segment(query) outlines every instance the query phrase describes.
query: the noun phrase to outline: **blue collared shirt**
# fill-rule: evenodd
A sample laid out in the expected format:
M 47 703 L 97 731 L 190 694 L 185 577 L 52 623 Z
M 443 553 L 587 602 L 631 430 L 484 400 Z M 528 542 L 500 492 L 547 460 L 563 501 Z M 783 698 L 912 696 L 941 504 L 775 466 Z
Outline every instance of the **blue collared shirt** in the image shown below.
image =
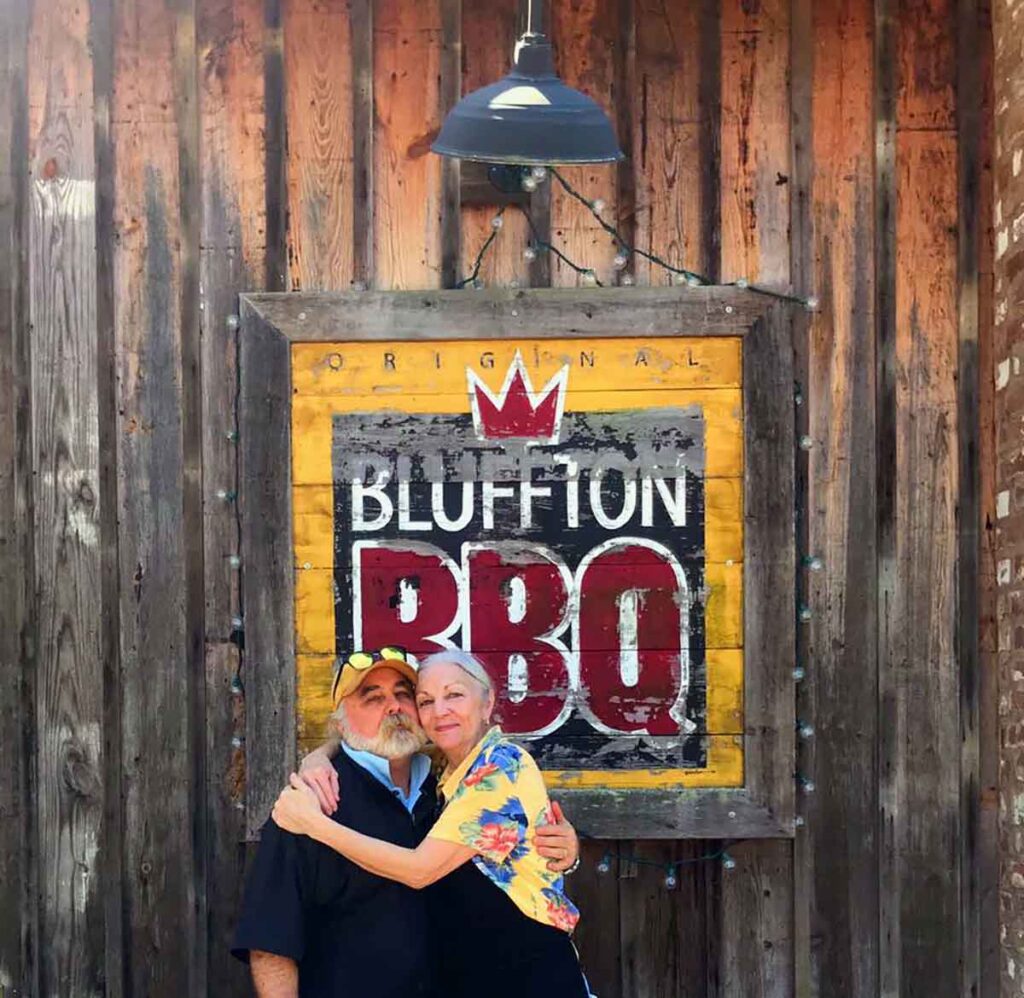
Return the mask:
M 431 764 L 429 757 L 422 754 L 415 754 L 412 758 L 409 795 L 405 795 L 400 787 L 395 784 L 391 776 L 389 760 L 369 752 L 354 749 L 342 742 L 342 748 L 350 758 L 368 772 L 395 795 L 410 814 L 421 796 L 422 785 L 430 774 Z

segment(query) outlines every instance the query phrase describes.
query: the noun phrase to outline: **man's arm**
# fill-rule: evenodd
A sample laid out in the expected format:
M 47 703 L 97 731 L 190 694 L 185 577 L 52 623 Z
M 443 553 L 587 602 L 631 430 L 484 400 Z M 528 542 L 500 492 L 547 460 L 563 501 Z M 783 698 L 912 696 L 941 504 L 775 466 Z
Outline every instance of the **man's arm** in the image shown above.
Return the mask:
M 254 949 L 250 954 L 251 973 L 257 998 L 298 998 L 298 984 L 299 980 L 297 963 L 290 958 Z

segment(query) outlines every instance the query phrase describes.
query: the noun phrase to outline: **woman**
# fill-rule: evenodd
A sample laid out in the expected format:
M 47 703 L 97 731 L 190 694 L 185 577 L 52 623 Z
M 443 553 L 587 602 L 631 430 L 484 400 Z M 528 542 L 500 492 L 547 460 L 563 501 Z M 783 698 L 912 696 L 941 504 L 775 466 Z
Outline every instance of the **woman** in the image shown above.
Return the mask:
M 371 872 L 420 889 L 433 885 L 431 903 L 441 934 L 437 946 L 447 998 L 587 998 L 589 992 L 569 935 L 578 920 L 578 912 L 565 895 L 561 876 L 551 871 L 530 840 L 533 829 L 550 821 L 550 805 L 539 769 L 530 755 L 490 725 L 496 697 L 488 673 L 471 654 L 453 650 L 433 654 L 421 665 L 416 690 L 420 721 L 448 764 L 438 783 L 445 807 L 423 843 L 416 849 L 403 848 L 358 833 L 322 815 L 315 793 L 295 774 L 275 805 L 272 818 L 284 829 L 314 838 Z

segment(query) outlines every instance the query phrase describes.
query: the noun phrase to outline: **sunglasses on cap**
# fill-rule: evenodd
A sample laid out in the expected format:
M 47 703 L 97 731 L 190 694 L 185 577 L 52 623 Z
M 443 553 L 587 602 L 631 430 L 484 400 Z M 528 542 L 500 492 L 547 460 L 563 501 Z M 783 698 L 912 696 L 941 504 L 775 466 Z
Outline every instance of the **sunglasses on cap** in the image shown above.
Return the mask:
M 361 650 L 352 652 L 336 671 L 332 687 L 332 700 L 337 701 L 337 690 L 342 677 L 347 670 L 362 672 L 382 662 L 394 661 L 409 665 L 408 653 L 404 648 L 397 646 L 386 646 L 379 649 L 371 650 Z

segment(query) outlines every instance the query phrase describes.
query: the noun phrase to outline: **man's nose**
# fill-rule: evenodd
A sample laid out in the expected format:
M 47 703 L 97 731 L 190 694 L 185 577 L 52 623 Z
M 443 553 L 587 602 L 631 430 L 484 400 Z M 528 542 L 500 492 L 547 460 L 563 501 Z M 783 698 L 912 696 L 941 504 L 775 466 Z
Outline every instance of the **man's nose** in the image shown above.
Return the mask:
M 401 706 L 399 702 L 395 697 L 390 697 L 386 706 L 386 711 L 390 716 L 401 712 Z

